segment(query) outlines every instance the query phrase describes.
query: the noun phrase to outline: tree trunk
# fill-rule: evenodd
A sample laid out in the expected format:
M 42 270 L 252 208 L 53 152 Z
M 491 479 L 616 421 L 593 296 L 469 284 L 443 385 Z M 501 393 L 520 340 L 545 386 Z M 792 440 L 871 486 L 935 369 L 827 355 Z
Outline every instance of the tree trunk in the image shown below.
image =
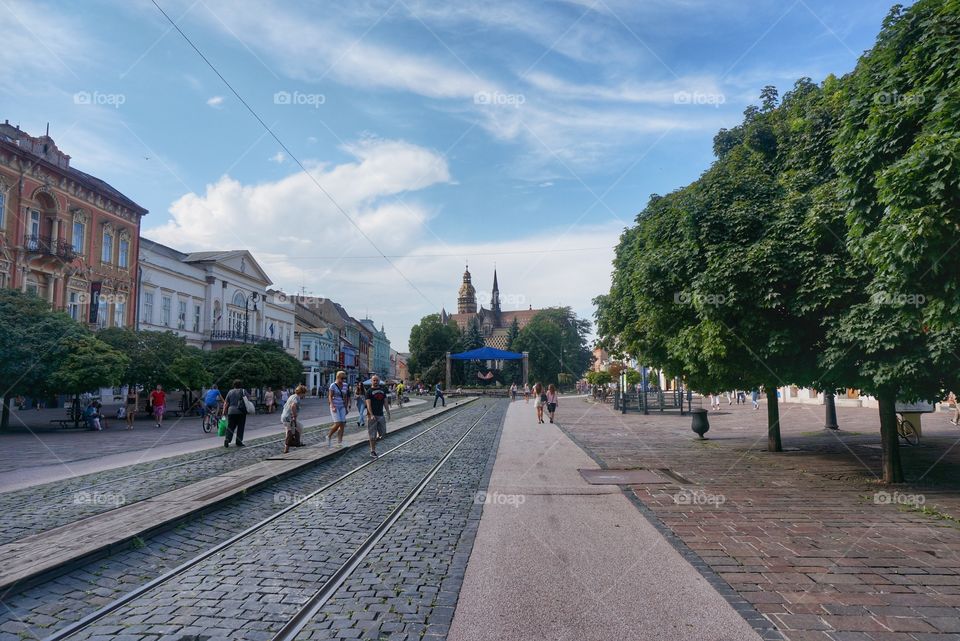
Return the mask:
M 882 447 L 882 461 L 883 481 L 887 483 L 902 483 L 904 479 L 899 449 L 900 445 L 897 429 L 895 404 L 896 400 L 896 394 L 884 392 L 877 395 L 879 407 Z
M 779 417 L 779 410 L 777 394 L 777 387 L 775 383 L 769 383 L 764 387 L 767 397 L 768 442 L 768 451 L 773 452 L 782 452 Z
M 72 405 L 71 409 L 71 413 L 73 417 L 74 421 L 74 427 L 79 429 L 80 421 L 80 394 L 75 394 Z
M 2 416 L 0 416 L 0 431 L 6 431 L 9 425 L 10 407 L 10 403 L 13 397 L 12 393 L 4 394 L 3 401 Z

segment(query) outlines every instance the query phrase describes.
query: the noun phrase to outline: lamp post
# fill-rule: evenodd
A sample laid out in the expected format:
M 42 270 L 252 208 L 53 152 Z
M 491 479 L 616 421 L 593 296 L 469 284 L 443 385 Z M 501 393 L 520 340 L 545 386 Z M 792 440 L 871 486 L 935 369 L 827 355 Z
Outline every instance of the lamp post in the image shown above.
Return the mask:
M 245 306 L 244 329 L 244 342 L 248 342 L 249 330 L 249 325 L 250 303 L 251 297 L 253 302 L 252 310 L 255 314 L 258 311 L 256 302 L 258 298 L 258 294 L 256 292 L 252 292 L 250 297 L 245 297 Z

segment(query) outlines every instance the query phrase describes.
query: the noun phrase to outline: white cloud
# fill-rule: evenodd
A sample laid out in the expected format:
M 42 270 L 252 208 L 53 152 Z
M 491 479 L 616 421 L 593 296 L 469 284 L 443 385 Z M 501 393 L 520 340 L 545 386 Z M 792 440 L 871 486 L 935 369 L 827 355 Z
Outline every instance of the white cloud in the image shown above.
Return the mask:
M 435 212 L 417 201 L 413 194 L 432 185 L 453 183 L 445 160 L 437 152 L 401 141 L 368 138 L 345 147 L 355 160 L 337 165 L 311 164 L 310 175 L 299 172 L 274 181 L 248 185 L 225 175 L 200 194 L 188 193 L 170 205 L 171 221 L 143 231 L 145 236 L 184 251 L 249 247 L 276 285 L 295 292 L 303 283 L 317 294 L 338 300 L 355 316 L 369 315 L 378 323 L 384 323 L 395 348 L 405 348 L 410 327 L 426 314 L 454 309 L 465 256 L 472 261 L 480 290 L 489 289 L 487 282 L 496 262 L 506 308 L 568 304 L 584 317 L 591 315 L 591 300 L 608 282 L 613 249 L 622 227 L 619 223 L 563 229 L 546 240 L 541 232 L 505 241 L 445 243 L 431 233 L 427 224 L 434 216 L 457 216 L 452 212 Z M 314 177 L 348 213 L 363 231 L 391 259 L 402 274 L 388 264 L 314 184 Z M 602 248 L 588 252 L 566 251 L 582 247 Z
M 206 101 L 207 105 L 213 108 L 218 109 L 222 108 L 224 101 L 225 100 L 223 96 L 213 96 Z
M 268 159 L 271 163 L 272 162 L 279 164 L 283 164 L 287 157 L 282 151 L 278 151 Z

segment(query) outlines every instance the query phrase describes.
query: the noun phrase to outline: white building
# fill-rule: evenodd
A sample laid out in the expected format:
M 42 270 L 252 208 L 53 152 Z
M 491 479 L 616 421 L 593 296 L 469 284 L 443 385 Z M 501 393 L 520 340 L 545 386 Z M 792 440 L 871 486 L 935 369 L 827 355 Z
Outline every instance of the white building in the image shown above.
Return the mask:
M 172 331 L 185 337 L 189 344 L 209 350 L 224 345 L 271 341 L 283 346 L 290 355 L 297 356 L 294 341 L 294 317 L 292 305 L 285 302 L 285 298 L 268 289 L 272 282 L 250 253 L 245 250 L 199 252 L 187 254 L 141 237 L 139 258 L 141 262 L 137 324 L 138 329 L 157 331 Z

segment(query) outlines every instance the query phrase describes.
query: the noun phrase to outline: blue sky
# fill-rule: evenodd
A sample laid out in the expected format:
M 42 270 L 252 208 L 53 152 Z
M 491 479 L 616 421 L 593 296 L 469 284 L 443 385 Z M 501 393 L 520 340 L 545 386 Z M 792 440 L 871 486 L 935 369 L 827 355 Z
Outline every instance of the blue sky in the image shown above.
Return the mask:
M 0 115 L 37 136 L 50 121 L 51 134 L 76 167 L 103 178 L 149 209 L 143 235 L 183 250 L 250 248 L 278 286 L 340 301 L 356 316 L 383 322 L 396 347 L 405 348 L 409 327 L 426 313 L 454 307 L 464 260 L 469 260 L 480 295 L 488 297 L 494 263 L 499 271 L 502 297 L 509 308 L 566 304 L 589 318 L 592 297 L 607 290 L 613 246 L 652 193 L 666 193 L 695 179 L 712 162 L 711 141 L 718 128 L 733 126 L 767 83 L 786 91 L 797 78 L 847 73 L 873 41 L 892 2 L 871 0 L 572 0 L 564 2 L 426 2 L 407 0 L 339 3 L 223 0 L 156 0 L 310 173 L 305 174 L 149 1 L 0 1 L 5 44 L 0 54 Z M 392 255 L 393 267 L 377 254 Z

